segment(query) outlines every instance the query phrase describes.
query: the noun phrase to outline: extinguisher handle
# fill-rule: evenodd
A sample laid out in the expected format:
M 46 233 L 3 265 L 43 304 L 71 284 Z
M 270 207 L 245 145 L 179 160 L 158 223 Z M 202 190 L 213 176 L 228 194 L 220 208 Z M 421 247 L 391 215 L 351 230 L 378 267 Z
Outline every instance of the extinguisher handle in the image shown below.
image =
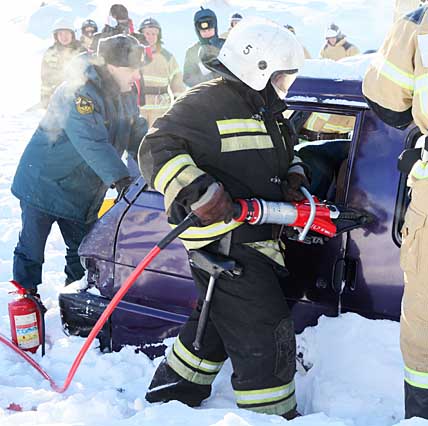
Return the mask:
M 16 287 L 17 291 L 17 293 L 21 295 L 25 295 L 27 294 L 27 290 L 16 281 L 14 280 L 10 280 L 10 283 Z

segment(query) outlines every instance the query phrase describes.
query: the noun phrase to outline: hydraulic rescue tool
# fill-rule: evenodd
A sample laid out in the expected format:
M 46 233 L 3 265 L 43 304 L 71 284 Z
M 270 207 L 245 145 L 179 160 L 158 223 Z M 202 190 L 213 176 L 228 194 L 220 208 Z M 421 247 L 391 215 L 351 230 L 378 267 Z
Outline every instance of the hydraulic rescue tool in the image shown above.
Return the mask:
M 300 188 L 307 200 L 299 202 L 275 202 L 262 200 L 257 198 L 236 200 L 234 220 L 238 222 L 246 222 L 252 225 L 272 224 L 283 225 L 287 227 L 285 234 L 287 238 L 310 244 L 315 243 L 322 243 L 323 241 L 371 222 L 373 218 L 370 214 L 350 208 L 343 208 L 328 202 L 321 202 L 305 188 Z M 324 238 L 311 238 L 316 234 Z
M 339 234 L 364 225 L 372 221 L 372 216 L 364 212 L 360 212 L 352 209 L 342 209 L 335 205 L 321 202 L 310 194 L 305 188 L 300 188 L 308 200 L 300 202 L 272 202 L 259 199 L 237 199 L 235 205 L 235 221 L 246 222 L 252 225 L 267 224 L 275 224 L 282 225 L 291 232 L 285 233 L 286 237 L 307 243 L 321 242 Z M 65 380 L 63 386 L 59 387 L 47 373 L 29 356 L 22 349 L 36 352 L 39 342 L 44 342 L 44 328 L 41 304 L 38 298 L 28 293 L 17 282 L 11 282 L 18 288 L 19 300 L 11 303 L 9 310 L 11 319 L 13 343 L 0 333 L 0 341 L 18 353 L 46 379 L 50 382 L 52 389 L 61 393 L 67 390 L 84 356 L 101 329 L 123 297 L 141 274 L 157 255 L 190 226 L 199 226 L 198 216 L 191 212 L 179 225 L 165 236 L 145 257 L 125 281 L 99 318 L 76 357 Z M 216 278 L 222 273 L 229 273 L 233 270 L 235 275 L 237 266 L 233 263 L 212 261 L 212 259 L 198 258 L 193 257 L 193 262 L 209 272 L 211 279 L 210 290 L 206 297 L 204 313 L 194 344 L 195 348 L 201 346 L 204 331 L 208 317 L 209 303 L 211 299 Z M 30 337 L 31 347 L 23 347 L 19 337 L 23 329 Z M 32 328 L 37 324 L 36 338 Z M 318 235 L 317 240 L 311 239 L 311 235 Z M 35 305 L 39 306 L 39 310 L 35 309 Z M 25 306 L 22 311 L 22 301 Z

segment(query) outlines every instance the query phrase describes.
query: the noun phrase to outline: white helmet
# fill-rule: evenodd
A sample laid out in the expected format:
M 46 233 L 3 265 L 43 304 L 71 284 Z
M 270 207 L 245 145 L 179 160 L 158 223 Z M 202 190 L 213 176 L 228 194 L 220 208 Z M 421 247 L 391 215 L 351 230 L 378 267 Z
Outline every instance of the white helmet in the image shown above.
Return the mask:
M 74 33 L 75 29 L 72 20 L 67 18 L 58 18 L 54 23 L 52 30 L 54 33 L 61 30 L 68 30 Z
M 288 30 L 282 26 L 268 19 L 257 17 L 249 17 L 244 20 L 230 32 L 218 55 L 218 60 L 232 73 L 240 80 L 255 90 L 261 90 L 265 88 L 272 74 L 278 71 L 287 71 L 296 72 L 303 66 L 304 60 L 303 48 L 295 36 Z

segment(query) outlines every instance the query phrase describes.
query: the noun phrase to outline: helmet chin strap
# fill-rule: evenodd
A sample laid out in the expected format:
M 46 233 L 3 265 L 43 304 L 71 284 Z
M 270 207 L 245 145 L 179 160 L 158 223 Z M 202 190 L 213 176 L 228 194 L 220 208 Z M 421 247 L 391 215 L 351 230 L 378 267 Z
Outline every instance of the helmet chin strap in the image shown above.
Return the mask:
M 284 100 L 285 99 L 288 92 L 288 91 L 281 88 L 274 83 L 272 79 L 271 78 L 270 82 L 272 85 L 278 97 L 282 100 Z

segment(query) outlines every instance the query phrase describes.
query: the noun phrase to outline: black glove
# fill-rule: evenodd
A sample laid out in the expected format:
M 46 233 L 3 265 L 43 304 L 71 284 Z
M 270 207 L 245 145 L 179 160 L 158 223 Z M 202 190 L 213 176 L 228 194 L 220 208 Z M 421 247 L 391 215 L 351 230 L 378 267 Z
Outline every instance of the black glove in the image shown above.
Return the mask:
M 198 201 L 192 204 L 191 207 L 192 211 L 197 215 L 203 225 L 207 226 L 214 223 L 221 222 L 229 223 L 232 220 L 234 211 L 232 199 L 228 193 L 224 191 L 223 185 L 219 183 L 214 183 L 209 186 L 207 190 Z
M 129 176 L 127 176 L 123 178 L 114 183 L 114 188 L 117 190 L 118 196 L 115 201 L 116 201 L 120 200 L 127 191 L 130 185 L 133 183 L 134 179 Z
M 310 185 L 309 181 L 304 174 L 296 173 L 292 173 L 287 174 L 287 179 L 281 183 L 281 187 L 283 195 L 285 201 L 301 201 L 306 198 L 300 190 L 301 185 L 309 190 Z

